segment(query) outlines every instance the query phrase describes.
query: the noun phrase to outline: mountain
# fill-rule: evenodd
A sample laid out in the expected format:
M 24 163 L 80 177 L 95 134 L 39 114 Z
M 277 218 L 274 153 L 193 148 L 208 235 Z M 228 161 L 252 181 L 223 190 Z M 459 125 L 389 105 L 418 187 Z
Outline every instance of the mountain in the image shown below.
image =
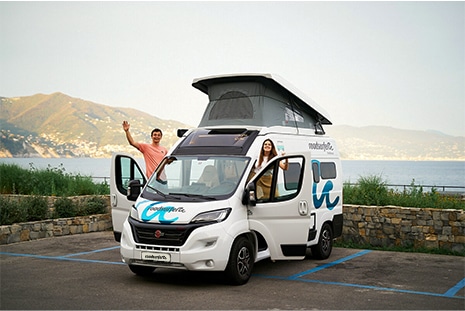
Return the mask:
M 327 133 L 335 138 L 341 153 L 341 158 L 349 160 L 446 160 L 453 161 L 458 160 L 465 161 L 465 137 L 462 136 L 458 137 L 450 136 L 437 131 L 422 131 L 406 130 L 383 126 L 376 126 L 356 127 L 344 126 L 332 126 L 324 127 Z
M 176 132 L 177 128 L 188 128 L 193 127 L 174 120 L 164 120 L 150 114 L 135 109 L 111 107 L 76 98 L 60 93 L 46 95 L 38 94 L 31 96 L 10 98 L 0 97 L 0 157 L 111 157 L 112 152 L 124 151 L 140 157 L 139 152 L 127 143 L 121 124 L 124 119 L 131 123 L 131 132 L 135 140 L 149 142 L 151 130 L 155 127 L 161 128 L 163 132 L 163 145 L 169 149 L 177 140 Z M 380 126 L 357 127 L 342 125 L 325 126 L 326 132 L 336 139 L 343 159 L 368 160 L 465 160 L 465 137 L 450 136 L 437 131 L 412 131 Z
M 60 93 L 54 93 L 49 95 L 39 94 L 31 96 L 11 98 L 0 97 L 0 126 L 1 130 L 0 143 L 0 157 L 111 157 L 111 152 L 122 151 L 141 156 L 139 152 L 128 144 L 122 128 L 122 120 L 128 120 L 131 125 L 131 134 L 136 141 L 150 142 L 150 133 L 155 126 L 163 130 L 163 145 L 169 147 L 177 140 L 176 129 L 181 128 L 191 127 L 180 122 L 169 120 L 163 120 L 147 113 L 129 108 L 119 108 L 102 105 L 76 98 Z

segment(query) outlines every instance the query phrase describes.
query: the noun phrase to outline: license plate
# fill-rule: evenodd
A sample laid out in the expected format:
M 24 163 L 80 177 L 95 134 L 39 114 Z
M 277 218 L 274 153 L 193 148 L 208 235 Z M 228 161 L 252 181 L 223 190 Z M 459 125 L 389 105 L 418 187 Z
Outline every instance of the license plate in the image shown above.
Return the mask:
M 171 260 L 171 258 L 170 254 L 165 253 L 147 252 L 142 252 L 142 260 L 146 260 L 164 262 L 170 262 Z

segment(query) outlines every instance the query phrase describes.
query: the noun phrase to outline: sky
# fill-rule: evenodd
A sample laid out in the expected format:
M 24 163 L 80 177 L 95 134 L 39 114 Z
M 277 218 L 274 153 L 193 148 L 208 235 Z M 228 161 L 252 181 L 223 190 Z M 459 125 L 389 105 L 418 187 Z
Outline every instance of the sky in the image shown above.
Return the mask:
M 0 97 L 14 97 L 61 92 L 70 96 L 114 107 L 132 107 L 163 119 L 180 121 L 192 126 L 198 125 L 208 101 L 207 95 L 192 87 L 193 79 L 212 75 L 236 73 L 271 73 L 279 75 L 316 102 L 328 112 L 334 125 L 369 126 L 383 126 L 420 131 L 433 130 L 456 136 L 465 136 L 465 1 L 444 2 L 422 1 L 405 2 L 351 1 L 333 2 L 300 1 L 292 2 L 266 1 L 248 2 L 244 1 L 166 2 L 153 1 L 131 2 L 56 1 L 8 2 L 0 1 Z

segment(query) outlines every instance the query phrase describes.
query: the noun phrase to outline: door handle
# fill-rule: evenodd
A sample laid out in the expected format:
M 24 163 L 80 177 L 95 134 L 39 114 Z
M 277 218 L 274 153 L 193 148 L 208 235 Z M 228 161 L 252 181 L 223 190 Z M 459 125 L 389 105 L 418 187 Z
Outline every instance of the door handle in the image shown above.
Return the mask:
M 299 210 L 299 215 L 303 216 L 307 216 L 308 214 L 308 206 L 307 201 L 300 201 L 299 203 L 298 212 Z
M 118 206 L 117 205 L 117 196 L 114 194 L 113 193 L 110 197 L 111 202 L 111 206 L 114 207 Z

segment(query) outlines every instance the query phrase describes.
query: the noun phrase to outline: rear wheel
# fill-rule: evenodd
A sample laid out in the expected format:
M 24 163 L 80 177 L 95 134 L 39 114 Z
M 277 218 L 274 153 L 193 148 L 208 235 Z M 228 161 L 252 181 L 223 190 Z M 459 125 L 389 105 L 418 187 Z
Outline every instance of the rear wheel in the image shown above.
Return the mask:
M 313 256 L 317 258 L 318 259 L 327 259 L 330 255 L 332 251 L 333 241 L 333 236 L 332 229 L 329 223 L 325 223 L 322 228 L 321 231 L 321 235 L 320 233 L 318 244 L 315 245 L 311 247 L 312 252 Z
M 228 279 L 232 284 L 237 285 L 242 285 L 248 282 L 250 278 L 254 264 L 253 247 L 252 243 L 245 237 L 239 237 L 234 243 L 231 250 L 228 263 L 225 272 Z
M 133 265 L 129 265 L 129 269 L 134 273 L 137 275 L 142 276 L 146 276 L 151 274 L 156 269 L 153 267 L 143 266 Z

